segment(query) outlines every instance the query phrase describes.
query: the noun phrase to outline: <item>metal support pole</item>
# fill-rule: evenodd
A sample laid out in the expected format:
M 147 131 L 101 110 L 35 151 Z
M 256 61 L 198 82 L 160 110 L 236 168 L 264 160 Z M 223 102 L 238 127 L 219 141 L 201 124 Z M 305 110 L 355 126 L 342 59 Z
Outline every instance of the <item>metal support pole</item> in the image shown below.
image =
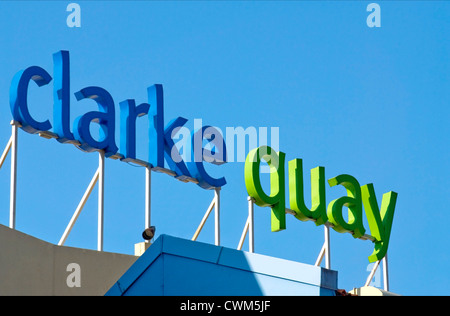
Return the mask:
M 12 127 L 11 144 L 11 158 L 10 193 L 10 216 L 9 227 L 15 230 L 16 208 L 16 196 L 17 166 L 17 162 L 18 128 L 18 123 L 14 121 L 11 122 Z
M 145 225 L 144 229 L 149 228 L 151 225 L 151 167 L 147 166 L 146 169 L 146 177 L 145 198 Z
M 254 253 L 254 202 L 252 198 L 250 197 L 248 197 L 248 212 L 249 212 L 248 216 L 248 220 L 249 240 L 249 251 L 250 253 Z
M 388 272 L 388 267 L 387 254 L 383 257 L 382 262 L 383 260 L 383 279 L 384 289 L 385 291 L 389 291 L 389 287 Z
M 376 261 L 368 277 L 364 286 L 369 286 L 369 285 L 371 282 L 380 263 L 380 260 L 379 260 L 377 261 Z
M 78 205 L 69 223 L 58 244 L 59 246 L 64 245 L 65 242 L 75 223 L 86 203 L 92 191 L 98 180 L 99 176 L 99 171 L 98 168 L 92 179 L 79 204 Z
M 331 265 L 330 244 L 330 240 L 329 227 L 328 223 L 325 223 L 324 228 L 324 242 L 319 254 L 319 255 L 315 263 L 315 266 L 320 266 L 320 265 L 325 255 L 325 268 L 327 269 L 331 269 Z
M 371 282 L 380 263 L 382 260 L 383 268 L 383 288 L 385 291 L 389 291 L 388 269 L 387 255 L 387 253 L 384 258 L 383 256 L 383 259 L 376 261 L 373 268 L 372 269 L 371 273 L 370 273 L 364 286 L 369 286 L 370 282 Z
M 12 137 L 11 136 L 7 144 L 7 145 L 4 150 L 2 156 L 0 158 L 0 168 L 1 168 L 11 148 L 12 141 Z
M 104 170 L 105 158 L 104 151 L 99 151 L 99 164 L 98 173 L 99 171 L 98 180 L 98 230 L 97 251 L 103 251 L 103 231 L 104 209 Z
M 191 240 L 194 241 L 196 240 L 200 233 L 203 227 L 211 212 L 215 204 L 216 199 L 214 197 L 210 204 L 199 225 Z
M 329 227 L 328 225 L 324 225 L 324 235 L 325 239 L 324 243 L 325 253 L 325 268 L 327 269 L 331 269 L 331 264 L 330 245 L 330 232 Z
M 325 252 L 325 245 L 324 243 L 319 253 L 319 255 L 317 259 L 316 258 L 315 266 L 320 266 L 321 263 L 323 259 Z
M 240 240 L 238 244 L 237 250 L 242 250 L 243 244 L 245 240 L 248 231 L 249 225 L 249 218 L 247 218 L 244 228 L 243 232 L 242 232 Z
M 214 199 L 215 203 L 215 245 L 218 246 L 220 245 L 220 188 L 215 188 L 214 191 L 215 191 L 215 195 Z
M 211 202 L 202 220 L 192 238 L 192 241 L 195 241 L 200 233 L 203 227 L 213 208 L 215 209 L 215 245 L 219 246 L 220 244 L 220 188 L 215 188 L 215 192 L 214 197 Z

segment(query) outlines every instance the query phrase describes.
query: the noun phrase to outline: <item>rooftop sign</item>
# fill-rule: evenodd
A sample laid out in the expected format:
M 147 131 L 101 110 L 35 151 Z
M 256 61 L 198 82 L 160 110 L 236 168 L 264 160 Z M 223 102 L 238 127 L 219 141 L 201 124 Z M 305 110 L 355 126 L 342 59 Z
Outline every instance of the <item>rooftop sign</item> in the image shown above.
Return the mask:
M 219 165 L 225 163 L 227 155 L 226 145 L 220 130 L 211 126 L 197 126 L 197 130 L 187 133 L 191 143 L 190 149 L 192 158 L 184 160 L 173 140 L 174 132 L 184 127 L 188 120 L 182 117 L 177 117 L 164 126 L 164 110 L 163 89 L 161 84 L 156 84 L 147 88 L 148 102 L 137 105 L 135 99 L 128 99 L 120 102 L 120 149 L 115 140 L 116 121 L 115 103 L 110 93 L 103 88 L 96 86 L 88 86 L 73 93 L 77 101 L 91 99 L 97 106 L 99 111 L 90 111 L 74 119 L 71 125 L 70 111 L 71 105 L 69 51 L 59 51 L 53 55 L 53 77 L 44 69 L 38 66 L 32 66 L 18 72 L 12 80 L 10 90 L 10 107 L 14 121 L 26 132 L 56 139 L 59 142 L 73 144 L 87 152 L 99 151 L 103 156 L 128 162 L 136 162 L 157 171 L 167 173 L 182 181 L 194 182 L 204 189 L 219 189 L 227 183 L 224 177 L 214 178 L 205 170 L 204 161 Z M 327 180 L 330 187 L 341 185 L 347 190 L 347 195 L 334 200 L 326 206 L 325 185 L 325 167 L 317 167 L 311 170 L 311 208 L 307 207 L 304 198 L 302 159 L 294 159 L 288 162 L 288 187 L 290 208 L 286 208 L 285 165 L 285 153 L 277 152 L 269 146 L 261 146 L 250 151 L 245 162 L 245 182 L 248 193 L 258 206 L 271 208 L 271 231 L 277 231 L 286 229 L 286 211 L 302 221 L 314 221 L 317 226 L 326 225 L 341 233 L 350 233 L 354 238 L 367 239 L 374 241 L 374 251 L 369 257 L 370 262 L 380 261 L 385 256 L 388 248 L 397 196 L 393 191 L 384 194 L 379 208 L 373 184 L 360 185 L 356 178 L 345 173 Z M 40 122 L 34 119 L 28 108 L 28 85 L 32 81 L 39 87 L 47 85 L 53 80 L 53 119 Z M 148 162 L 136 158 L 136 122 L 138 118 L 146 115 L 149 123 L 148 134 Z M 270 168 L 270 194 L 265 193 L 261 184 L 261 160 L 266 161 Z M 367 236 L 363 222 L 363 205 L 371 234 Z M 92 135 L 91 130 L 91 123 L 99 124 L 99 135 Z M 343 211 L 344 207 L 348 208 L 348 216 L 344 218 Z M 14 211 L 14 202 L 10 208 Z
M 10 89 L 10 106 L 14 121 L 18 122 L 23 130 L 32 134 L 40 133 L 55 138 L 61 143 L 71 143 L 88 152 L 99 151 L 104 151 L 106 157 L 118 159 L 125 161 L 137 161 L 136 156 L 136 121 L 138 117 L 147 116 L 149 121 L 148 140 L 148 161 L 143 161 L 154 170 L 169 173 L 180 180 L 194 182 L 204 189 L 220 188 L 227 183 L 224 177 L 214 178 L 206 172 L 203 162 L 210 162 L 218 165 L 226 162 L 226 147 L 222 135 L 212 126 L 203 126 L 191 134 L 192 147 L 192 159 L 185 162 L 176 147 L 172 138 L 173 132 L 182 127 L 188 120 L 182 117 L 177 117 L 164 126 L 164 112 L 163 89 L 162 84 L 156 84 L 148 87 L 148 102 L 137 105 L 134 99 L 128 99 L 119 103 L 120 109 L 120 150 L 115 141 L 116 116 L 114 100 L 108 91 L 100 87 L 94 86 L 86 87 L 74 93 L 77 101 L 92 99 L 98 107 L 98 111 L 91 111 L 76 118 L 73 123 L 71 131 L 70 108 L 70 64 L 68 51 L 60 51 L 52 55 L 54 67 L 53 77 L 44 69 L 38 66 L 32 66 L 18 72 L 13 78 Z M 35 82 L 39 87 L 49 84 L 53 79 L 53 123 L 48 120 L 41 122 L 34 119 L 28 108 L 28 88 L 31 81 Z M 93 122 L 100 125 L 100 132 L 98 137 L 91 135 L 90 126 Z M 213 149 L 207 150 L 202 146 L 205 138 Z M 170 168 L 165 168 L 165 161 Z
M 350 233 L 354 238 L 371 239 L 374 243 L 374 251 L 368 258 L 371 263 L 380 260 L 386 255 L 388 247 L 397 197 L 397 193 L 391 191 L 383 195 L 380 210 L 372 183 L 360 186 L 356 178 L 345 173 L 327 180 L 330 187 L 341 185 L 347 190 L 347 195 L 331 201 L 326 207 L 325 188 L 325 167 L 317 167 L 311 170 L 311 197 L 312 205 L 310 209 L 305 205 L 304 196 L 302 159 L 294 159 L 288 162 L 288 185 L 290 208 L 296 218 L 302 221 L 314 221 L 316 225 L 328 224 L 336 231 L 340 233 Z M 286 227 L 286 199 L 285 176 L 285 152 L 275 152 L 271 147 L 262 146 L 253 150 L 248 154 L 245 165 L 245 183 L 249 196 L 253 198 L 258 206 L 271 208 L 271 231 L 283 231 Z M 260 172 L 261 159 L 266 161 L 271 169 L 270 178 L 270 194 L 265 193 L 261 185 Z M 363 205 L 370 229 L 371 235 L 365 235 L 365 229 L 363 225 Z M 343 207 L 348 207 L 348 219 L 343 218 Z

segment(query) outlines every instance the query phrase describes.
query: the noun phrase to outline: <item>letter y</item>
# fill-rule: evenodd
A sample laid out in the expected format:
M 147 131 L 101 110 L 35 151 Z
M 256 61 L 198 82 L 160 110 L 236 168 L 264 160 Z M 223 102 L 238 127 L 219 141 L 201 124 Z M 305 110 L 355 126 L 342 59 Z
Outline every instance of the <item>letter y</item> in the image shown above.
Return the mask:
M 396 203 L 398 193 L 391 191 L 384 194 L 382 200 L 381 209 L 379 209 L 375 193 L 373 184 L 368 184 L 361 187 L 362 199 L 369 226 L 371 234 L 375 239 L 374 251 L 368 258 L 371 263 L 382 259 L 386 255 L 389 243 L 389 242 Z

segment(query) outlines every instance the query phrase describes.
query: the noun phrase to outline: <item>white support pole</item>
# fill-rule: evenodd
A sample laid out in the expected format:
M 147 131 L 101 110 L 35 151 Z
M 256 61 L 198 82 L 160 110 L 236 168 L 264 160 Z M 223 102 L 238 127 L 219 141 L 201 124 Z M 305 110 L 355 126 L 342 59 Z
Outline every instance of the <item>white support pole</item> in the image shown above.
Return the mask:
M 99 161 L 98 174 L 99 172 L 98 179 L 98 230 L 97 251 L 103 251 L 103 227 L 104 221 L 103 223 L 104 217 L 104 178 L 105 158 L 104 151 L 99 151 Z
M 2 167 L 5 160 L 11 148 L 12 142 L 12 138 L 14 137 L 10 137 L 9 141 L 8 141 L 7 145 L 4 150 L 2 156 L 0 158 L 0 168 Z
M 330 229 L 328 225 L 324 225 L 324 234 L 325 242 L 324 240 L 325 256 L 325 268 L 327 269 L 331 269 L 331 264 L 330 245 Z
M 11 122 L 12 127 L 11 144 L 11 164 L 10 187 L 10 216 L 9 227 L 15 230 L 16 208 L 16 198 L 17 166 L 18 128 L 18 123 L 14 121 Z
M 250 197 L 248 197 L 248 212 L 249 212 L 248 216 L 248 220 L 249 240 L 249 251 L 250 253 L 254 253 L 254 202 L 252 198 Z
M 369 286 L 369 285 L 371 282 L 380 263 L 380 260 L 379 260 L 377 261 L 376 261 L 371 271 L 371 272 L 368 277 L 364 286 Z
M 380 264 L 381 261 L 383 265 L 383 288 L 385 291 L 389 291 L 388 269 L 387 255 L 384 256 L 383 259 L 376 261 L 368 278 L 364 286 L 369 286 L 374 276 L 376 271 Z
M 151 167 L 147 166 L 146 169 L 146 176 L 145 197 L 145 225 L 144 229 L 149 228 L 151 225 Z
M 325 243 L 324 243 L 319 253 L 319 255 L 317 259 L 316 258 L 315 266 L 320 266 L 320 265 L 322 261 L 326 250 L 325 247 Z
M 65 242 L 76 221 L 85 205 L 94 187 L 98 180 L 99 176 L 99 171 L 98 168 L 92 179 L 89 185 L 75 211 L 69 223 L 58 244 L 60 246 L 64 245 Z
M 238 244 L 237 250 L 242 250 L 243 245 L 249 228 L 249 218 L 247 218 L 244 228 L 243 232 L 242 232 L 240 240 Z
M 327 269 L 331 269 L 331 263 L 330 246 L 330 242 L 329 225 L 327 222 L 324 226 L 324 242 L 319 254 L 318 258 L 316 259 L 315 266 L 320 266 L 321 262 L 325 256 L 325 268 Z
M 194 241 L 196 240 L 202 229 L 212 210 L 215 205 L 216 200 L 214 197 L 210 204 L 199 225 L 191 240 Z
M 214 191 L 214 197 L 211 202 L 202 220 L 193 236 L 191 240 L 195 241 L 200 233 L 213 208 L 215 209 L 215 245 L 219 246 L 220 244 L 220 188 L 215 188 Z
M 220 245 L 220 187 L 214 189 L 215 193 L 214 202 L 215 200 L 215 245 L 218 246 Z
M 389 287 L 388 272 L 388 263 L 387 254 L 383 257 L 382 262 L 383 260 L 383 279 L 384 289 L 385 291 L 389 291 Z

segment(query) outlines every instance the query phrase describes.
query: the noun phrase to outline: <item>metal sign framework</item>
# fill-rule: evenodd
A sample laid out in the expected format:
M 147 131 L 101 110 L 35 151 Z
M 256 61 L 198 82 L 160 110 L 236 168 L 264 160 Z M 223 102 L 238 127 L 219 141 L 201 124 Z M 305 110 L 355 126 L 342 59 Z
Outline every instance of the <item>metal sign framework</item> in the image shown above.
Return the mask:
M 99 166 L 89 184 L 61 238 L 58 243 L 61 247 L 65 242 L 82 210 L 95 186 L 98 182 L 98 223 L 97 246 L 97 251 L 103 251 L 103 225 L 104 203 L 104 186 L 105 156 L 104 151 L 99 151 Z M 11 136 L 0 158 L 0 169 L 10 151 L 11 153 L 10 196 L 10 210 L 9 227 L 15 230 L 16 214 L 17 169 L 18 129 L 21 123 L 11 120 L 12 130 Z M 196 240 L 213 209 L 215 216 L 215 245 L 220 246 L 220 188 L 214 188 L 214 197 L 191 240 Z M 247 235 L 249 235 L 248 249 L 250 253 L 255 253 L 254 242 L 254 206 L 255 202 L 253 198 L 248 197 L 248 217 L 238 245 L 236 249 L 241 251 Z M 132 161 L 145 168 L 146 175 L 145 180 L 145 228 L 151 227 L 151 174 L 152 168 L 145 162 L 136 159 Z M 325 269 L 331 269 L 330 238 L 329 228 L 331 224 L 327 222 L 324 226 L 324 242 L 314 266 L 320 266 L 325 256 Z M 387 254 L 383 259 L 376 261 L 366 281 L 365 286 L 370 284 L 382 260 L 383 266 L 383 290 L 389 291 L 388 269 Z M 38 135 L 48 139 L 57 137 L 57 135 L 50 132 L 43 132 Z M 169 170 L 162 170 L 158 168 L 157 172 L 162 172 L 174 176 L 174 173 Z M 187 182 L 195 182 L 195 179 L 186 180 L 181 178 L 180 181 Z M 286 208 L 286 213 L 291 214 L 295 214 L 292 210 Z M 366 240 L 371 240 L 371 236 L 365 234 Z M 73 145 L 77 145 L 75 141 Z
M 85 205 L 96 184 L 98 183 L 98 216 L 97 239 L 97 251 L 103 251 L 104 209 L 104 184 L 105 162 L 105 152 L 99 149 L 99 165 L 79 203 L 74 213 L 58 243 L 61 247 L 65 243 L 73 227 Z M 12 133 L 0 159 L 0 169 L 8 155 L 11 152 L 10 201 L 10 208 L 9 227 L 14 230 L 16 226 L 16 202 L 17 180 L 17 163 L 18 141 L 18 128 L 22 126 L 15 120 L 11 121 L 12 129 Z M 145 219 L 144 228 L 151 228 L 151 174 L 152 170 L 159 172 L 165 173 L 171 176 L 177 176 L 174 172 L 168 169 L 158 168 L 151 168 L 148 163 L 134 158 L 132 162 L 145 168 L 146 175 L 145 180 Z M 215 206 L 216 220 L 216 225 L 215 244 L 220 245 L 219 227 L 220 227 L 219 217 L 220 201 L 220 188 L 216 188 L 214 198 L 210 208 Z M 40 132 L 39 136 L 48 139 L 57 138 L 56 133 L 48 132 Z M 198 183 L 197 179 L 183 177 L 178 179 L 183 182 L 189 182 Z M 209 214 L 209 212 L 205 217 L 203 222 L 198 229 L 197 236 L 200 232 Z M 79 143 L 73 140 L 72 144 L 78 147 Z M 116 160 L 120 156 L 110 157 Z
M 237 248 L 239 250 L 241 250 L 245 240 L 247 233 L 249 236 L 249 252 L 253 253 L 255 251 L 254 246 L 254 208 L 255 200 L 250 196 L 246 199 L 248 199 L 248 217 Z M 316 266 L 320 266 L 324 257 L 325 257 L 325 269 L 331 269 L 330 237 L 330 229 L 331 225 L 328 221 L 324 226 L 324 242 L 314 265 Z M 369 286 L 379 266 L 381 261 L 383 265 L 383 288 L 385 291 L 389 291 L 388 268 L 387 255 L 385 255 L 383 259 L 376 261 L 364 285 L 365 286 Z M 372 240 L 374 238 L 369 235 L 364 235 L 364 240 Z M 290 209 L 285 209 L 286 213 L 294 215 L 296 213 Z
M 67 238 L 83 208 L 93 189 L 98 181 L 98 227 L 97 250 L 102 252 L 103 248 L 103 224 L 104 202 L 104 170 L 105 156 L 103 151 L 99 151 L 99 166 L 82 198 L 75 211 L 58 244 L 63 246 Z M 10 192 L 10 211 L 9 226 L 11 229 L 15 229 L 16 223 L 16 202 L 17 180 L 17 162 L 18 140 L 18 129 L 21 125 L 18 121 L 11 121 L 12 129 L 12 134 L 8 142 L 0 159 L 0 169 L 10 151 L 11 153 L 11 169 Z M 56 137 L 55 134 L 48 132 L 43 132 L 38 135 L 48 139 Z M 146 203 L 146 212 L 150 212 L 149 204 Z M 75 142 L 74 145 L 78 145 Z
M 242 250 L 247 234 L 249 239 L 248 244 L 248 250 L 251 254 L 255 252 L 254 241 L 254 208 L 255 200 L 249 196 L 247 197 L 248 203 L 248 216 L 239 242 L 236 250 Z M 196 240 L 202 229 L 212 210 L 215 205 L 215 244 L 220 245 L 219 233 L 220 225 L 219 219 L 220 199 L 220 189 L 216 189 L 215 196 L 200 223 L 192 239 L 194 241 Z M 328 221 L 324 226 L 324 242 L 314 265 L 319 267 L 325 257 L 325 269 L 331 269 L 330 237 L 330 229 L 331 225 Z M 383 289 L 388 292 L 389 290 L 388 267 L 387 256 L 386 254 L 383 259 L 376 261 L 364 285 L 365 286 L 369 286 L 382 260 L 383 266 Z M 363 239 L 373 241 L 373 237 L 365 234 Z M 286 209 L 286 213 L 294 215 L 295 213 L 290 209 Z

